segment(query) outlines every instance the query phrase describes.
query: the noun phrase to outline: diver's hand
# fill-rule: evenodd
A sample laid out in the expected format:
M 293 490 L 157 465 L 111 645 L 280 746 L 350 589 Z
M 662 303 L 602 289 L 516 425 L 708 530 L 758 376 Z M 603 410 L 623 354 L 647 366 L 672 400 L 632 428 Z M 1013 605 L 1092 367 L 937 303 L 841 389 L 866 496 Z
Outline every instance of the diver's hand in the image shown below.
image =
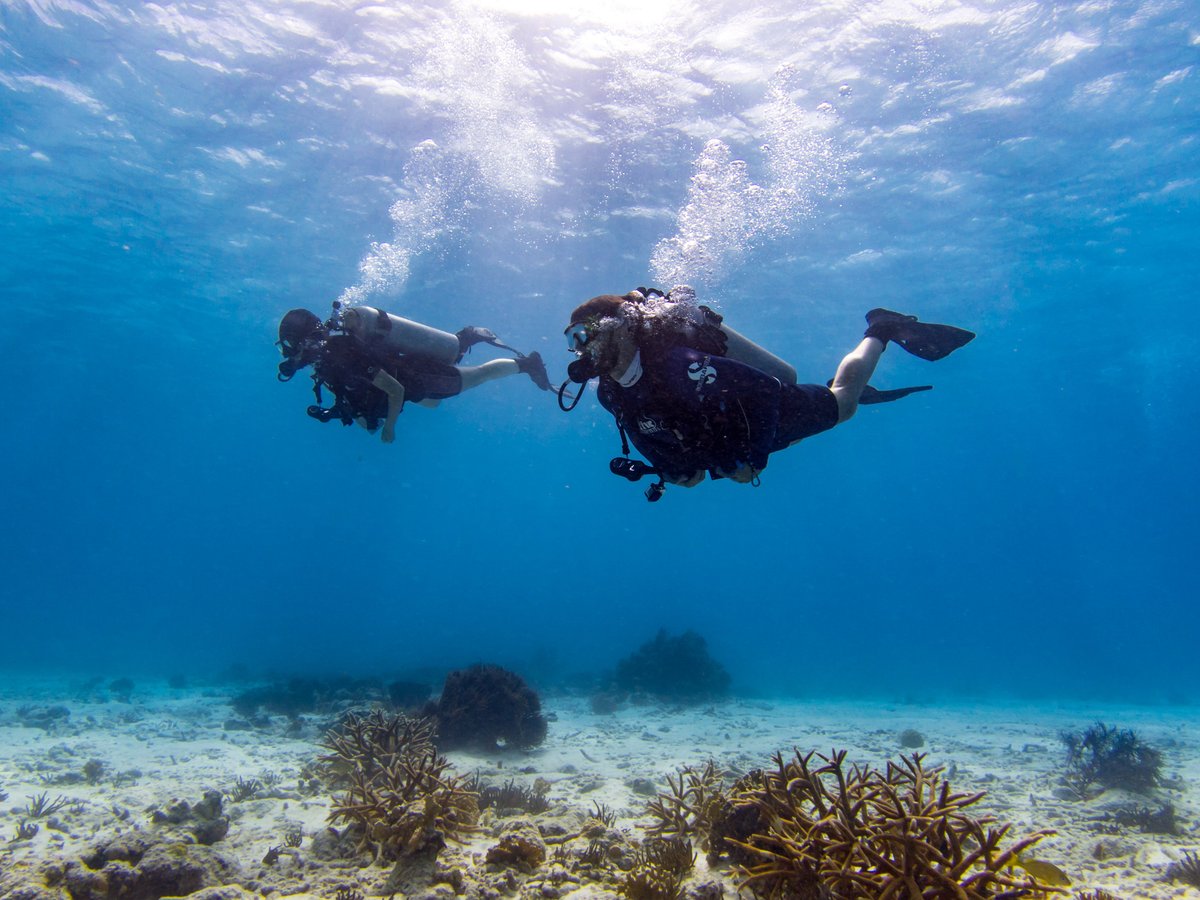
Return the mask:
M 723 475 L 733 481 L 741 484 L 752 483 L 757 477 L 760 471 L 745 463 L 739 463 L 737 468 L 732 471 L 722 471 Z
M 381 438 L 384 443 L 389 444 L 393 443 L 395 438 L 395 430 L 393 425 L 389 424 L 385 424 L 382 429 L 381 434 Z

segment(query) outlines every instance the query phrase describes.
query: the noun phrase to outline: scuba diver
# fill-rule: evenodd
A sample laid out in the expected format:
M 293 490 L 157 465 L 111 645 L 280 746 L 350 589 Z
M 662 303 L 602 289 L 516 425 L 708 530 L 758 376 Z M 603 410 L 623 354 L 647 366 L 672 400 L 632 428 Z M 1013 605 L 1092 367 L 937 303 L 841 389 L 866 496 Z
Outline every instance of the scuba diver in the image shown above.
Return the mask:
M 867 384 L 888 342 L 924 360 L 940 360 L 976 337 L 972 332 L 952 326 L 919 322 L 917 318 L 877 307 L 866 314 L 868 326 L 861 342 L 840 364 L 827 385 L 798 384 L 794 368 L 725 325 L 719 313 L 695 303 L 695 292 L 684 284 L 667 293 L 643 287 L 622 296 L 600 295 L 575 308 L 565 332 L 569 349 L 578 357 L 568 368 L 568 379 L 583 386 L 592 378 L 599 378 L 598 400 L 615 417 L 624 455 L 609 462 L 611 471 L 634 482 L 647 474 L 659 477 L 645 494 L 651 502 L 661 499 L 667 482 L 691 488 L 709 476 L 757 485 L 770 455 L 848 420 L 861 404 L 889 402 L 933 386 L 925 385 L 881 391 Z M 565 404 L 566 381 L 559 390 L 559 407 L 573 410 L 583 392 L 582 386 L 570 405 Z M 630 441 L 651 465 L 630 458 Z
M 467 326 L 454 335 L 368 306 L 346 307 L 335 301 L 333 315 L 325 321 L 306 309 L 292 309 L 281 318 L 277 345 L 285 359 L 279 364 L 279 381 L 288 381 L 301 369 L 312 364 L 316 404 L 308 406 L 308 415 L 324 423 L 336 419 L 347 425 L 357 422 L 373 434 L 378 429 L 385 444 L 394 442 L 395 424 L 406 401 L 434 408 L 440 401 L 492 380 L 524 373 L 542 390 L 552 390 L 539 353 L 523 354 L 504 344 L 487 327 Z M 474 345 L 485 343 L 513 352 L 516 358 L 493 359 L 476 366 L 457 365 Z M 333 394 L 333 405 L 324 406 L 323 386 Z

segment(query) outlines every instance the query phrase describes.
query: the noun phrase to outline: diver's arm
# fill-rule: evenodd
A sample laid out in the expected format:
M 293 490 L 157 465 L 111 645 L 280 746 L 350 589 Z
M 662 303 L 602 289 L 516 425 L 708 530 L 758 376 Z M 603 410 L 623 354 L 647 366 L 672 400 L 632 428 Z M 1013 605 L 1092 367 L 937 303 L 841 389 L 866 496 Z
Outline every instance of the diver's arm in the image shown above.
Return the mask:
M 394 441 L 395 425 L 404 403 L 405 395 L 405 390 L 402 384 L 384 370 L 379 368 L 372 379 L 373 385 L 386 393 L 388 397 L 388 404 L 387 415 L 382 429 L 381 438 L 386 444 Z

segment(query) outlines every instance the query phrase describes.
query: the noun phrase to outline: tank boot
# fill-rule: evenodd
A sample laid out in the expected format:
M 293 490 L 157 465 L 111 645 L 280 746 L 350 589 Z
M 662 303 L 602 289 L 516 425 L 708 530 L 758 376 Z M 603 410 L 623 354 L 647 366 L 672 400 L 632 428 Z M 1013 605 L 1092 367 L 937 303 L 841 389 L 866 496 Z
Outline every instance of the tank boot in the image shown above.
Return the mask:
M 474 345 L 481 343 L 498 344 L 499 339 L 491 330 L 481 326 L 467 326 L 455 333 L 459 343 L 459 360 L 464 357 Z
M 919 322 L 915 316 L 906 315 L 882 308 L 876 308 L 866 314 L 868 326 L 863 336 L 896 343 L 909 353 L 923 359 L 931 361 L 939 360 L 971 341 L 977 335 L 967 330 L 948 325 Z
M 538 388 L 547 391 L 552 389 L 543 360 L 539 352 L 535 351 L 527 355 L 515 359 L 519 372 L 528 375 Z

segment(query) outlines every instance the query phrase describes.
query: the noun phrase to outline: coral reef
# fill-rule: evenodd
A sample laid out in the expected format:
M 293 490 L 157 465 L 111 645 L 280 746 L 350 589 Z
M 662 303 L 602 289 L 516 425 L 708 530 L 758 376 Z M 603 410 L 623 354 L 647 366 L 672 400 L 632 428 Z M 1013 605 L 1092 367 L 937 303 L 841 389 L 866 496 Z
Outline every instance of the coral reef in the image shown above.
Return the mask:
M 667 776 L 668 792 L 661 793 L 647 805 L 647 813 L 656 821 L 647 829 L 650 834 L 656 836 L 684 836 L 694 834 L 704 835 L 705 845 L 714 825 L 714 818 L 720 815 L 726 801 L 722 788 L 722 774 L 711 760 L 701 768 L 684 767 L 676 774 Z
M 1132 730 L 1111 727 L 1099 722 L 1082 732 L 1064 732 L 1059 735 L 1067 750 L 1065 784 L 1080 796 L 1088 796 L 1094 793 L 1096 784 L 1102 788 L 1120 788 L 1140 793 L 1147 793 L 1160 784 L 1161 777 L 1162 753 L 1142 741 Z
M 732 679 L 724 667 L 710 656 L 704 638 L 690 630 L 676 637 L 669 636 L 665 629 L 618 663 L 613 680 L 614 687 L 636 699 L 649 699 L 684 704 L 706 702 L 728 696 Z
M 531 822 L 523 820 L 506 825 L 498 843 L 487 850 L 485 858 L 486 863 L 519 868 L 526 873 L 536 869 L 544 863 L 547 855 L 547 847 L 536 826 Z
M 446 841 L 474 830 L 479 814 L 477 796 L 466 787 L 465 779 L 450 772 L 450 764 L 433 746 L 434 723 L 430 720 L 390 714 L 377 710 L 364 715 L 348 714 L 340 727 L 326 734 L 325 745 L 332 753 L 322 758 L 331 773 L 346 783 L 345 793 L 334 795 L 330 820 L 348 823 L 358 838 L 360 850 L 371 849 L 378 860 L 406 857 L 424 849 L 439 849 Z
M 151 821 L 156 825 L 180 828 L 189 834 L 197 842 L 204 845 L 210 845 L 222 840 L 229 832 L 230 817 L 223 813 L 223 799 L 220 792 L 214 790 L 206 792 L 201 800 L 193 805 L 183 800 L 173 800 L 164 810 L 152 810 Z
M 726 791 L 715 781 L 713 768 L 683 771 L 647 810 L 656 821 L 651 831 L 661 834 L 696 834 L 713 861 L 727 853 L 749 889 L 759 896 L 800 898 L 851 897 L 869 898 L 939 896 L 984 900 L 1011 891 L 1066 893 L 1062 889 L 1015 870 L 1027 864 L 1021 855 L 1052 831 L 1039 831 L 1002 848 L 1011 825 L 998 825 L 989 817 L 974 818 L 965 811 L 985 795 L 953 793 L 938 769 L 924 770 L 921 753 L 888 764 L 885 772 L 846 764 L 844 750 L 826 755 L 798 753 L 790 760 L 776 753 L 773 770 L 750 772 Z
M 133 681 L 126 677 L 113 680 L 109 685 L 108 689 L 112 695 L 118 702 L 127 703 L 132 703 L 132 693 L 135 686 Z
M 18 719 L 24 727 L 39 728 L 49 733 L 54 732 L 67 725 L 70 718 L 70 711 L 66 706 L 60 705 L 50 706 L 23 706 L 17 709 L 16 714 Z
M 502 810 L 518 810 L 531 813 L 545 812 L 550 806 L 545 794 L 549 788 L 549 783 L 541 779 L 532 787 L 527 787 L 517 784 L 514 780 L 510 779 L 501 786 L 487 785 L 474 781 L 469 785 L 470 789 L 479 795 L 478 803 L 481 810 L 491 808 Z
M 328 679 L 292 678 L 243 691 L 230 701 L 234 711 L 245 718 L 254 721 L 262 713 L 295 719 L 304 714 L 328 715 L 342 712 L 353 707 L 387 703 L 390 698 L 387 690 L 378 680 L 342 678 Z
M 388 698 L 393 707 L 400 711 L 413 712 L 420 709 L 429 698 L 431 693 L 430 686 L 425 683 L 405 681 L 398 681 L 388 684 L 387 689 Z
M 191 895 L 203 888 L 231 884 L 239 875 L 237 866 L 208 847 L 169 842 L 152 843 L 133 837 L 123 837 L 99 848 L 80 862 L 71 862 L 47 872 L 46 885 L 65 890 L 73 900 L 156 900 L 161 897 Z
M 546 737 L 547 722 L 541 711 L 540 698 L 519 675 L 495 665 L 478 664 L 467 669 L 453 671 L 447 676 L 439 701 L 427 705 L 424 714 L 436 719 L 438 746 L 444 749 L 469 748 L 490 752 L 508 748 L 528 750 L 540 745 Z
M 82 776 L 87 783 L 93 785 L 97 784 L 108 772 L 108 768 L 105 762 L 101 760 L 92 758 L 88 760 L 82 768 Z
M 676 837 L 650 837 L 634 851 L 634 864 L 619 884 L 619 892 L 632 900 L 678 900 L 681 894 L 684 878 L 694 866 L 695 858 L 690 842 L 686 838 Z

